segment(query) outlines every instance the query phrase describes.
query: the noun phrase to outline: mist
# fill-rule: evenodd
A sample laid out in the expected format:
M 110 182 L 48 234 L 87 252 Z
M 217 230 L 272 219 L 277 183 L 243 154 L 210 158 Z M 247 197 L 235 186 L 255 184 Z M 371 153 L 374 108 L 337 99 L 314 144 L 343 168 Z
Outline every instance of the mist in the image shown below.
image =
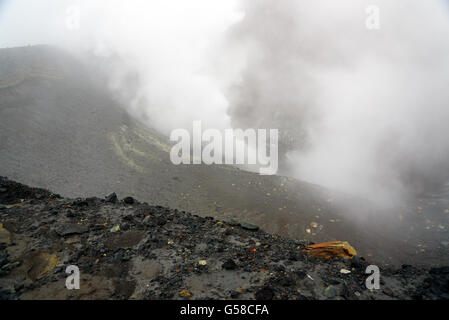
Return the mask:
M 438 190 L 449 180 L 449 90 L 449 9 L 446 1 L 395 0 L 369 1 L 293 0 L 177 1 L 45 1 L 33 2 L 16 0 L 0 2 L 0 47 L 46 43 L 58 45 L 78 54 L 89 52 L 99 57 L 120 57 L 111 69 L 108 85 L 128 111 L 165 134 L 176 128 L 190 128 L 193 120 L 201 120 L 206 127 L 221 129 L 228 128 L 279 128 L 283 174 L 385 203 L 395 203 L 410 196 Z M 380 16 L 379 30 L 371 30 L 366 27 L 368 5 L 378 5 Z M 137 86 L 130 91 L 127 84 L 130 74 L 137 75 Z
M 229 112 L 234 125 L 241 126 L 279 127 L 284 135 L 284 149 L 289 168 L 299 178 L 376 200 L 394 202 L 408 196 L 437 189 L 448 180 L 449 143 L 446 120 L 449 115 L 449 96 L 445 88 L 449 75 L 448 52 L 449 20 L 446 3 L 437 1 L 426 2 L 414 1 L 338 1 L 281 1 L 274 4 L 270 1 L 244 2 L 246 19 L 232 28 L 228 44 L 246 52 L 247 65 L 240 74 L 241 78 L 227 92 L 231 102 Z M 380 9 L 380 30 L 369 30 L 365 25 L 366 15 L 365 8 L 375 3 Z

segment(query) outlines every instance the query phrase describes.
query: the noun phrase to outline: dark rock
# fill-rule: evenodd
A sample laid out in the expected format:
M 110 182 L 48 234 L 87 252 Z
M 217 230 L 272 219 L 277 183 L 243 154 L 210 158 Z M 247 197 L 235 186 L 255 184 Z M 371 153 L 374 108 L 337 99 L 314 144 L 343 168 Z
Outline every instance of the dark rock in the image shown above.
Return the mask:
M 66 214 L 66 217 L 73 218 L 71 217 L 76 217 L 76 213 L 71 210 L 68 210 Z
M 291 253 L 289 256 L 289 260 L 292 261 L 298 261 L 298 255 L 295 253 Z
M 351 296 L 352 292 L 352 291 L 348 285 L 344 284 L 342 286 L 342 291 L 341 289 L 340 296 L 341 296 L 347 299 Z
M 89 205 L 88 201 L 81 199 L 77 199 L 73 201 L 73 205 L 75 206 L 82 207 L 87 207 Z
M 90 227 L 90 231 L 95 231 L 104 230 L 105 228 L 105 226 L 101 224 L 94 224 L 96 225 L 91 225 Z
M 244 229 L 251 231 L 255 231 L 259 230 L 259 227 L 258 226 L 243 222 L 244 223 L 240 223 L 240 226 Z
M 166 224 L 167 222 L 167 220 L 165 218 L 161 217 L 156 217 L 156 223 L 158 226 L 162 226 Z
M 402 270 L 407 272 L 411 271 L 412 267 L 413 266 L 406 264 L 404 264 L 401 266 Z
M 256 292 L 255 295 L 256 300 L 272 300 L 274 297 L 274 292 L 272 288 L 268 286 L 265 286 Z
M 116 203 L 118 201 L 118 197 L 117 197 L 116 193 L 111 193 L 111 194 L 105 197 L 105 202 L 108 203 Z
M 0 291 L 0 299 L 3 300 L 15 300 L 15 296 L 11 293 L 11 289 L 7 288 L 1 288 Z
M 86 225 L 72 224 L 61 224 L 55 227 L 55 231 L 58 235 L 62 236 L 66 236 L 76 234 L 82 234 L 89 231 L 89 229 Z
M 89 206 L 95 205 L 99 199 L 95 197 L 89 197 L 91 198 L 86 198 L 86 202 L 87 202 Z
M 6 250 L 5 250 L 0 253 L 0 268 L 7 264 L 8 262 L 8 254 Z
M 4 270 L 8 270 L 8 271 L 13 269 L 19 266 L 20 266 L 21 262 L 19 261 L 15 261 L 17 262 L 6 263 L 8 264 L 3 265 L 1 269 Z
M 286 277 L 279 280 L 279 285 L 280 285 L 284 287 L 289 287 L 295 284 L 295 281 L 293 279 Z
M 285 269 L 284 265 L 280 264 L 278 266 L 277 264 L 274 268 L 275 271 L 281 272 L 285 271 Z
M 429 274 L 439 275 L 448 274 L 449 274 L 449 266 L 445 266 L 443 267 L 435 268 L 431 268 L 429 272 Z
M 428 278 L 424 279 L 422 286 L 425 290 L 424 296 L 427 296 L 427 299 L 435 300 L 438 299 L 445 299 L 445 300 L 449 299 L 449 274 L 445 273 L 448 267 L 443 267 L 439 268 L 431 268 L 432 272 Z
M 126 204 L 134 204 L 135 201 L 134 198 L 130 197 L 127 197 L 123 199 L 123 202 Z
M 15 283 L 14 286 L 14 290 L 17 292 L 21 291 L 24 287 L 24 283 L 21 281 L 19 281 Z
M 231 259 L 229 259 L 224 263 L 223 263 L 222 267 L 227 270 L 235 270 L 237 268 L 237 264 Z
M 360 258 L 358 256 L 354 256 L 351 261 L 351 267 L 358 269 L 359 268 L 362 266 L 361 263 Z
M 131 214 L 129 214 L 123 217 L 124 222 L 125 221 L 132 222 L 134 221 L 134 216 Z
M 240 223 L 237 221 L 233 219 L 230 220 L 226 223 L 231 226 L 240 226 Z
M 389 288 L 384 288 L 382 291 L 383 293 L 391 297 L 395 296 L 394 295 L 393 291 Z

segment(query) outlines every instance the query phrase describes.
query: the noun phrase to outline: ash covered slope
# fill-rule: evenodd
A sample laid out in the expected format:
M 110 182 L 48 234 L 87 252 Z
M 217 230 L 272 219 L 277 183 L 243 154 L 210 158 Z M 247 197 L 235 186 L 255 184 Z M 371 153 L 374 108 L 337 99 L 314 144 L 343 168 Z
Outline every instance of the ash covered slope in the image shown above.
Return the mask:
M 0 174 L 24 183 L 51 189 L 65 196 L 77 197 L 95 194 L 106 195 L 113 191 L 120 195 L 130 195 L 146 201 L 184 210 L 194 211 L 204 215 L 210 215 L 242 218 L 264 226 L 273 232 L 286 232 L 292 235 L 305 235 L 305 228 L 315 215 L 318 206 L 324 207 L 330 195 L 322 195 L 322 188 L 279 177 L 263 177 L 228 166 L 175 166 L 170 163 L 169 152 L 170 147 L 165 139 L 149 128 L 142 125 L 128 115 L 111 96 L 106 82 L 96 72 L 62 50 L 46 46 L 0 49 L 0 164 Z M 300 214 L 301 222 L 291 223 L 291 216 Z
M 266 233 L 260 230 L 251 231 L 241 226 L 163 207 L 140 203 L 130 197 L 121 202 L 111 198 L 65 199 L 46 190 L 28 187 L 0 177 L 0 299 L 254 299 L 449 299 L 449 268 L 417 269 L 410 265 L 394 270 L 381 267 L 381 289 L 372 291 L 366 289 L 364 271 L 369 262 L 360 257 L 349 260 L 334 260 L 311 259 L 300 252 L 306 245 L 304 241 L 293 240 Z M 81 273 L 80 290 L 69 291 L 65 287 L 66 274 L 64 270 L 67 265 L 77 265 Z M 341 273 L 341 269 L 351 270 L 349 274 Z
M 132 141 L 138 138 L 134 131 L 139 130 L 136 122 L 130 119 L 124 110 L 112 99 L 102 78 L 96 79 L 92 78 L 93 71 L 63 51 L 52 47 L 38 46 L 0 50 L 0 111 L 1 115 L 0 130 L 0 160 L 2 164 L 2 173 L 28 183 L 44 187 L 50 187 L 65 195 L 86 195 L 95 191 L 105 192 L 105 187 L 112 188 L 117 191 L 131 190 L 140 195 L 154 191 L 154 185 L 144 181 L 150 175 L 157 174 L 159 168 L 146 167 L 147 175 L 143 175 L 140 164 L 127 161 L 126 153 L 132 152 Z M 144 145 L 157 161 L 162 151 L 150 143 Z M 151 132 L 152 137 L 157 137 L 156 133 Z M 135 133 L 128 135 L 128 131 Z
M 257 189 L 249 183 L 254 178 L 254 185 L 268 184 L 264 189 L 253 190 L 254 196 L 258 198 L 280 184 L 281 179 L 261 178 L 254 174 L 242 172 L 230 166 L 173 166 L 169 158 L 170 145 L 164 137 L 130 117 L 112 96 L 104 79 L 80 61 L 58 49 L 46 46 L 0 49 L 0 150 L 1 174 L 29 184 L 46 187 L 68 196 L 86 196 L 99 193 L 106 194 L 113 190 L 120 194 L 127 194 L 173 207 L 190 208 L 208 213 L 224 206 L 220 204 L 220 197 L 225 202 L 231 199 L 238 204 L 239 195 L 246 192 L 237 190 L 245 182 L 244 189 Z M 245 194 L 245 198 L 249 198 L 250 192 Z M 230 188 L 236 183 L 236 188 Z
M 268 232 L 316 242 L 339 240 L 347 240 L 362 254 L 390 263 L 420 263 L 434 265 L 447 263 L 449 259 L 448 249 L 440 244 L 441 239 L 446 240 L 448 229 L 441 229 L 438 225 L 446 225 L 449 215 L 443 215 L 444 207 L 422 203 L 393 211 L 384 219 L 378 219 L 377 214 L 382 211 L 368 203 L 324 189 L 318 186 L 279 176 L 262 176 L 227 166 L 214 166 L 196 165 L 174 166 L 169 159 L 170 146 L 166 138 L 129 116 L 112 96 L 104 76 L 96 70 L 93 63 L 87 64 L 59 49 L 47 46 L 0 49 L 0 174 L 29 185 L 48 188 L 67 197 L 85 197 L 93 194 L 103 196 L 115 191 L 120 197 L 129 196 L 168 207 L 228 220 L 232 218 L 258 225 Z M 427 212 L 434 207 L 441 222 L 427 217 Z M 424 214 L 417 214 L 416 206 L 423 207 Z M 353 211 L 348 213 L 348 202 Z M 405 222 L 412 216 L 411 223 Z M 399 217 L 405 217 L 400 223 Z

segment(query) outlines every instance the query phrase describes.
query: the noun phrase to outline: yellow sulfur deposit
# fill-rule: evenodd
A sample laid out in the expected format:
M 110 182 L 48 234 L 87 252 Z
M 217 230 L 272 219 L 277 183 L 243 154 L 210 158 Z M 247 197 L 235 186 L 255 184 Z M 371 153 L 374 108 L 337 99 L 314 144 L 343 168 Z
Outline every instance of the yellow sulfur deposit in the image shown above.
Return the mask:
M 335 257 L 345 258 L 351 258 L 357 255 L 356 251 L 348 242 L 344 241 L 335 241 L 333 242 L 328 242 L 317 244 L 309 245 L 306 249 L 302 250 L 313 257 L 318 258 L 325 258 L 327 259 Z

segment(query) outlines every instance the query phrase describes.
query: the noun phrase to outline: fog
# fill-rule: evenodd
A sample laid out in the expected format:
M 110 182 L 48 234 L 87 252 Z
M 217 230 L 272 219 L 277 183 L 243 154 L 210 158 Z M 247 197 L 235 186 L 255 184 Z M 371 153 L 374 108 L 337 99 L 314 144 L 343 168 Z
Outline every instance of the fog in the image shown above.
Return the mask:
M 109 86 L 128 110 L 165 134 L 176 128 L 190 128 L 193 120 L 202 120 L 206 128 L 275 128 L 280 130 L 284 173 L 305 180 L 386 203 L 395 203 L 412 195 L 435 191 L 449 180 L 449 89 L 449 9 L 446 1 L 398 0 L 339 0 L 249 0 L 217 1 L 204 0 L 132 1 L 32 1 L 0 1 L 0 48 L 42 43 L 56 44 L 79 54 L 88 51 L 100 57 L 120 57 L 120 61 L 111 68 Z M 379 29 L 369 29 L 366 25 L 368 5 L 379 7 Z M 137 87 L 130 92 L 127 83 L 130 73 L 137 76 Z

